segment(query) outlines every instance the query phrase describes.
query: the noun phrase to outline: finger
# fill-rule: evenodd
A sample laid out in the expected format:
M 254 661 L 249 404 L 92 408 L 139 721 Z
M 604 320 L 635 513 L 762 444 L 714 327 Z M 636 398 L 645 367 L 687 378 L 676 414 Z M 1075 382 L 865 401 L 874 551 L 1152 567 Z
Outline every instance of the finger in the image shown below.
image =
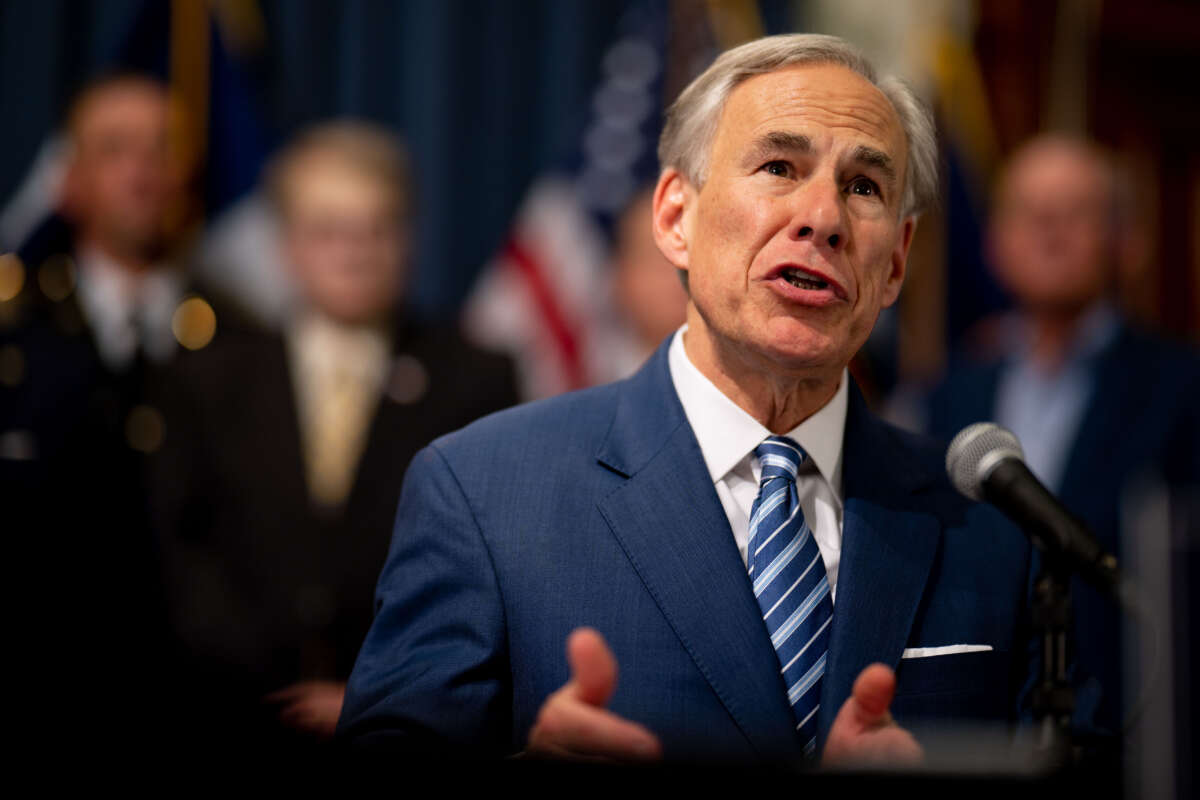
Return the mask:
M 263 703 L 273 704 L 286 703 L 303 697 L 307 694 L 308 686 L 306 683 L 297 683 L 275 691 L 265 695 L 262 699 Z
M 661 758 L 661 745 L 656 737 L 643 726 L 625 719 L 607 710 L 588 705 L 562 690 L 547 701 L 530 735 L 529 752 L 576 758 L 591 758 L 600 757 L 625 761 L 646 761 Z
M 896 684 L 894 673 L 890 668 L 882 664 L 877 663 L 868 666 L 860 673 L 853 686 L 852 695 L 854 702 L 851 707 L 856 716 L 856 722 L 866 728 L 890 722 L 889 707 L 894 695 Z
M 279 720 L 288 721 L 301 721 L 322 718 L 328 716 L 328 710 L 321 703 L 308 700 L 300 700 L 283 706 L 278 713 Z
M 862 758 L 864 747 L 870 746 L 869 742 L 864 740 L 864 735 L 893 723 L 888 707 L 895 692 L 895 676 L 890 669 L 882 664 L 873 664 L 859 673 L 850 694 L 841 706 L 830 727 L 823 758 L 825 763 L 837 763 L 841 760 Z
M 591 628 L 577 628 L 568 637 L 566 646 L 568 663 L 571 671 L 571 681 L 566 687 L 574 697 L 590 705 L 599 707 L 607 704 L 615 690 L 618 668 L 616 659 L 601 635 Z

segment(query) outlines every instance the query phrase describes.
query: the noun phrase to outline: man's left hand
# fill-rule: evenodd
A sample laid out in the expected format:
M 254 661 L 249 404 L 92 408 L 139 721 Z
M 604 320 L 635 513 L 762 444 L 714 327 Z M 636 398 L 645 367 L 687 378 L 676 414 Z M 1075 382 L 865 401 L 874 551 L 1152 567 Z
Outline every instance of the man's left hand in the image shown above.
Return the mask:
M 823 766 L 852 766 L 856 765 L 897 766 L 917 764 L 923 759 L 923 750 L 912 735 L 893 720 L 888 709 L 895 691 L 896 682 L 893 670 L 882 664 L 872 664 L 863 670 L 855 681 L 851 695 L 842 706 L 832 725 L 822 758 Z

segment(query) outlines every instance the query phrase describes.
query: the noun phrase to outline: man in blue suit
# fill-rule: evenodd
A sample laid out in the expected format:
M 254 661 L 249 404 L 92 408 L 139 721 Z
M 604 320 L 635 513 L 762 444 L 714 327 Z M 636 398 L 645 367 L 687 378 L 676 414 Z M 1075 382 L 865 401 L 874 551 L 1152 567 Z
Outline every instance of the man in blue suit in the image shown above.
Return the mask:
M 917 759 L 921 747 L 898 723 L 934 718 L 1011 721 L 1029 661 L 1025 598 L 1030 557 L 1025 540 L 990 511 L 957 496 L 942 475 L 942 448 L 886 426 L 870 414 L 845 369 L 883 307 L 897 300 L 917 215 L 936 190 L 936 151 L 931 118 L 906 87 L 876 73 L 855 49 L 832 36 L 794 35 L 759 40 L 726 53 L 685 90 L 667 114 L 652 219 L 656 243 L 685 279 L 689 292 L 687 322 L 632 379 L 503 412 L 437 441 L 416 458 L 405 479 L 392 546 L 377 589 L 377 615 L 350 680 L 339 733 L 359 743 L 477 753 L 732 760 L 873 757 Z

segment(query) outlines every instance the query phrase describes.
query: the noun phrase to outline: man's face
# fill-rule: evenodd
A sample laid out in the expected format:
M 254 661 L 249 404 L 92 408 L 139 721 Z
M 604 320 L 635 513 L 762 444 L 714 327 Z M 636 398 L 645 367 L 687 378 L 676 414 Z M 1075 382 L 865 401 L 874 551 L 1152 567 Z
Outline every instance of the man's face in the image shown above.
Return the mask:
M 334 318 L 351 324 L 373 321 L 388 311 L 396 302 L 406 267 L 407 239 L 393 190 L 382 180 L 366 176 L 333 159 L 317 154 L 297 165 L 288 186 L 284 227 L 285 251 L 307 301 Z
M 866 339 L 881 309 L 898 298 L 914 221 L 899 218 L 906 171 L 906 137 L 889 102 L 873 85 L 846 68 L 828 65 L 804 65 L 757 76 L 737 86 L 727 100 L 710 150 L 708 178 L 699 193 L 676 173 L 675 184 L 665 170 L 657 195 L 656 228 L 661 229 L 662 211 L 674 196 L 684 205 L 677 226 L 658 239 L 669 259 L 688 272 L 691 301 L 716 347 L 750 360 L 773 374 L 827 376 L 846 365 Z
M 1046 140 L 1030 145 L 1014 159 L 999 192 L 997 206 L 991 222 L 989 244 L 992 263 L 999 279 L 1018 299 L 1022 305 L 1033 310 L 1071 313 L 1085 308 L 1101 296 L 1111 280 L 1112 248 L 1111 190 L 1102 163 L 1082 146 L 1068 141 Z
M 168 154 L 168 102 L 164 91 L 151 84 L 132 81 L 101 89 L 84 102 L 75 119 L 74 132 L 75 150 L 67 181 L 66 212 L 77 221 L 86 237 L 96 240 L 118 256 L 143 257 L 160 247 L 166 234 L 166 220 L 178 198 L 181 186 Z

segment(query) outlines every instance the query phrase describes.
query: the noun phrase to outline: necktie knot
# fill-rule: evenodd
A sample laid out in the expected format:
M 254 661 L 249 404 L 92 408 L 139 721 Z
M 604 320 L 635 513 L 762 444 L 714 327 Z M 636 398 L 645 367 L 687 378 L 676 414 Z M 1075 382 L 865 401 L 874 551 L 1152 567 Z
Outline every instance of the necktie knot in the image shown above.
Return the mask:
M 782 478 L 794 482 L 800 466 L 807 457 L 803 449 L 791 438 L 780 436 L 769 436 L 754 450 L 762 467 L 760 483 L 776 478 Z

